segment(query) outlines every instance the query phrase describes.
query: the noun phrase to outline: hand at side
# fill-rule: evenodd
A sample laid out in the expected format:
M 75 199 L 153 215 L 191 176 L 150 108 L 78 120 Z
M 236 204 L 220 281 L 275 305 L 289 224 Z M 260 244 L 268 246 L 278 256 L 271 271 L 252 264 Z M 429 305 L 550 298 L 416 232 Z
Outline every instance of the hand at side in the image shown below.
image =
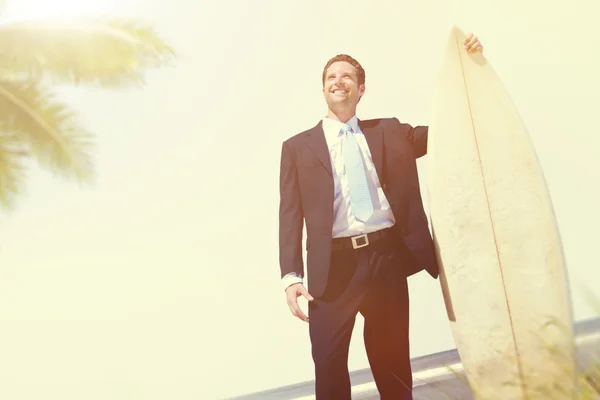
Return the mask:
M 293 315 L 306 322 L 309 322 L 309 319 L 300 308 L 296 299 L 301 296 L 305 297 L 309 301 L 313 301 L 314 299 L 308 292 L 302 283 L 293 284 L 286 288 L 287 303 Z

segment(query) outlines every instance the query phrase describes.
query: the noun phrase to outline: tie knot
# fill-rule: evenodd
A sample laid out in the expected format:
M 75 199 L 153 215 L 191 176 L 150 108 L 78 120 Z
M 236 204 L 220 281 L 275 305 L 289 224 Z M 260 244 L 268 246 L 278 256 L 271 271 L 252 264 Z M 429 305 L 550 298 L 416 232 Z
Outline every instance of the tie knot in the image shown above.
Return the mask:
M 344 124 L 340 131 L 342 134 L 353 133 L 353 130 L 351 126 L 347 124 Z

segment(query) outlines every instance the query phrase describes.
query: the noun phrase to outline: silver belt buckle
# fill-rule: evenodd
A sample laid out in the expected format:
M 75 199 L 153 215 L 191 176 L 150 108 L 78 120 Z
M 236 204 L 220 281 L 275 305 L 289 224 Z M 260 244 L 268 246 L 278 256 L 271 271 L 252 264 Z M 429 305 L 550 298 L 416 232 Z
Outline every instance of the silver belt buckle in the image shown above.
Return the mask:
M 368 234 L 364 234 L 362 235 L 351 237 L 352 244 L 354 249 L 357 249 L 368 246 L 369 245 L 369 241 Z M 358 245 L 357 240 L 364 238 L 364 244 L 359 244 Z

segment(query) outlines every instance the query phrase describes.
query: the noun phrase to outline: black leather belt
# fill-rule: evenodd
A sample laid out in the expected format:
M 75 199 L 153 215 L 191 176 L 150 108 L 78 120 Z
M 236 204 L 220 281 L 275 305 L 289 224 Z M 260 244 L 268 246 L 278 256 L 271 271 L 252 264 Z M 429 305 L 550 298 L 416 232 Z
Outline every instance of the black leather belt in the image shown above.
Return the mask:
M 388 228 L 369 233 L 350 237 L 336 238 L 332 239 L 332 251 L 337 251 L 347 249 L 357 249 L 361 248 L 366 247 L 386 237 L 392 233 L 392 228 Z

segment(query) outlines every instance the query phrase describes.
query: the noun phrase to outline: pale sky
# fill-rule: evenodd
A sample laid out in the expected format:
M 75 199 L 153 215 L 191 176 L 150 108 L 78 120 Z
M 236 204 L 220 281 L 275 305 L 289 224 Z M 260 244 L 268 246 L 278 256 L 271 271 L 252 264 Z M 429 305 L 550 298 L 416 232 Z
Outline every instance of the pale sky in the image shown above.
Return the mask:
M 180 55 L 176 67 L 150 73 L 146 90 L 114 92 L 83 88 L 61 88 L 60 96 L 78 110 L 81 122 L 98 136 L 97 183 L 88 189 L 58 180 L 37 169 L 30 170 L 26 193 L 12 215 L 0 214 L 0 398 L 15 400 L 113 400 L 216 399 L 314 378 L 307 325 L 291 316 L 279 280 L 277 237 L 279 156 L 282 140 L 316 124 L 326 111 L 319 82 L 324 63 L 333 55 L 344 52 L 355 56 L 366 68 L 367 90 L 357 113 L 363 119 L 394 116 L 411 124 L 428 124 L 437 67 L 452 23 L 477 34 L 485 45 L 485 53 L 517 105 L 528 128 L 545 173 L 561 231 L 573 295 L 576 321 L 595 316 L 580 292 L 580 283 L 599 293 L 600 270 L 596 256 L 600 173 L 598 108 L 600 104 L 600 35 L 591 1 L 577 0 L 550 5 L 547 1 L 496 0 L 491 2 L 429 0 L 364 2 L 307 0 L 302 2 L 189 0 L 153 1 L 129 0 L 11 0 L 2 21 L 68 15 L 119 15 L 149 20 Z M 418 356 L 454 348 L 438 282 L 422 272 L 410 279 L 412 356 Z M 358 316 L 349 362 L 351 370 L 369 366 L 362 342 L 362 319 Z M 419 162 L 423 196 L 427 210 L 426 159 Z

